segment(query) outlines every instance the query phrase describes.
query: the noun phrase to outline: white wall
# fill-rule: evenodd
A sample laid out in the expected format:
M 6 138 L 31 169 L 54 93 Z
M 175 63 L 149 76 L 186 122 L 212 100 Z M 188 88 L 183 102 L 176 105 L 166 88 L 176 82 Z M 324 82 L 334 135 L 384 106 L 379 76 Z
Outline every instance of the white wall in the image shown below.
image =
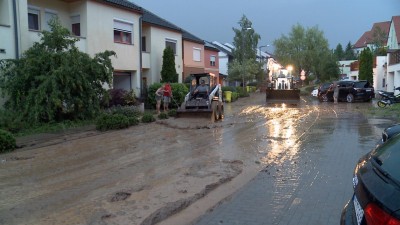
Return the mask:
M 376 66 L 377 67 L 373 68 L 373 86 L 375 90 L 386 90 L 386 83 L 387 85 L 386 78 L 386 70 L 384 66 L 386 62 L 386 56 L 379 56 L 377 57 L 376 58 Z M 385 80 L 385 86 L 382 85 L 384 85 L 383 80 L 384 78 Z
M 228 64 L 229 58 L 227 54 L 223 52 L 220 51 L 218 54 L 219 58 L 219 72 L 225 75 L 228 75 Z
M 400 47 L 398 43 L 399 41 L 398 42 L 397 37 L 396 35 L 393 21 L 392 20 L 389 32 L 387 46 L 388 44 L 389 49 L 399 49 Z
M 150 75 L 148 78 L 148 85 L 155 83 L 160 82 L 161 76 L 161 72 L 163 60 L 163 52 L 165 48 L 165 44 L 166 38 L 175 40 L 177 41 L 176 48 L 175 63 L 176 71 L 178 74 L 179 79 L 178 82 L 182 82 L 183 63 L 182 60 L 182 34 L 180 33 L 152 26 L 150 29 L 150 35 L 151 39 L 150 48 L 151 53 L 150 56 Z
M 139 15 L 123 9 L 111 7 L 108 5 L 99 3 L 95 1 L 87 1 L 87 33 L 86 37 L 87 39 L 88 53 L 92 56 L 99 52 L 102 52 L 106 50 L 112 50 L 116 52 L 117 56 L 112 58 L 113 66 L 115 70 L 133 71 L 139 69 Z M 133 24 L 133 45 L 126 44 L 114 43 L 114 35 L 113 31 L 114 25 L 114 19 L 126 21 Z
M 5 53 L 0 52 L 0 60 L 3 59 L 7 59 L 14 58 L 16 57 L 15 50 L 15 43 L 14 28 L 10 26 L 11 27 L 8 27 L 0 25 L 0 35 L 1 33 L 0 49 L 5 51 Z

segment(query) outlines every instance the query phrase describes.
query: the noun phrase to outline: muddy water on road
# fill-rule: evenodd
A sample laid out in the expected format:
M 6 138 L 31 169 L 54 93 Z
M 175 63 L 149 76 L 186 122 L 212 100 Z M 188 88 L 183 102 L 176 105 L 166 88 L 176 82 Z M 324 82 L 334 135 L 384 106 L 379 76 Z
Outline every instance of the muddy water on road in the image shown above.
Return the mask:
M 295 107 L 284 106 L 274 107 L 266 105 L 264 95 L 257 92 L 250 97 L 225 105 L 225 117 L 223 121 L 211 124 L 206 120 L 189 118 L 169 119 L 146 125 L 140 125 L 123 130 L 104 133 L 90 137 L 86 137 L 40 148 L 0 155 L 0 224 L 154 224 L 171 216 L 191 205 L 197 207 L 194 211 L 201 212 L 212 206 L 211 201 L 198 205 L 192 204 L 207 199 L 203 196 L 212 196 L 217 201 L 229 195 L 229 191 L 213 191 L 223 184 L 235 184 L 231 191 L 241 186 L 267 166 L 277 165 L 288 160 L 293 160 L 297 157 L 302 139 L 322 114 L 328 114 L 333 117 L 337 116 L 335 109 L 318 107 L 319 105 L 303 99 L 301 106 Z M 175 217 L 173 224 L 186 224 L 197 216 L 182 212 Z

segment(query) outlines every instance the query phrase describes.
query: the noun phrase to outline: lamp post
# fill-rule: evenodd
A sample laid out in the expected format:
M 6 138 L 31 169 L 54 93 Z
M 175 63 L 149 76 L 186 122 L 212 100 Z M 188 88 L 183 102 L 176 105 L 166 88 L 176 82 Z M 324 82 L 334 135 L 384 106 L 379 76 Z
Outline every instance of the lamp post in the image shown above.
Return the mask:
M 243 66 L 242 81 L 243 83 L 242 84 L 243 92 L 244 90 L 244 79 L 245 81 L 244 75 L 246 71 L 245 64 L 244 66 L 245 58 L 245 48 L 244 50 L 245 43 L 245 39 L 247 32 L 247 30 L 251 30 L 252 28 L 250 27 L 246 27 L 248 28 L 242 28 L 242 36 L 243 34 L 242 41 L 242 68 Z

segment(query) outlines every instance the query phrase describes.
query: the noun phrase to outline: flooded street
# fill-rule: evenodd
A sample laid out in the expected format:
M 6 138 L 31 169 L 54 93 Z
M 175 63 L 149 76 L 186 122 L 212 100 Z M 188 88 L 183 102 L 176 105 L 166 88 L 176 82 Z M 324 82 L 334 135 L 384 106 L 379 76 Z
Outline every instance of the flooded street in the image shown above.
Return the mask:
M 43 142 L 39 145 L 22 148 L 15 152 L 0 155 L 0 224 L 175 224 L 220 224 L 243 224 L 241 218 L 253 218 L 255 222 L 246 224 L 296 224 L 297 216 L 304 219 L 304 224 L 337 224 L 341 214 L 337 214 L 351 195 L 351 177 L 356 160 L 371 149 L 380 137 L 382 130 L 392 121 L 366 118 L 357 111 L 365 107 L 370 107 L 372 103 L 336 104 L 320 103 L 314 99 L 304 98 L 299 106 L 284 106 L 274 107 L 265 103 L 265 94 L 255 93 L 248 97 L 225 105 L 225 120 L 212 124 L 204 119 L 183 118 L 163 120 L 150 124 L 142 124 L 124 130 L 101 133 L 93 131 L 69 134 Z M 316 220 L 310 220 L 300 213 L 300 209 L 314 210 Z M 259 210 L 242 211 L 244 201 L 257 205 Z M 205 212 L 221 201 L 226 202 L 209 213 Z M 321 207 L 315 212 L 315 206 Z

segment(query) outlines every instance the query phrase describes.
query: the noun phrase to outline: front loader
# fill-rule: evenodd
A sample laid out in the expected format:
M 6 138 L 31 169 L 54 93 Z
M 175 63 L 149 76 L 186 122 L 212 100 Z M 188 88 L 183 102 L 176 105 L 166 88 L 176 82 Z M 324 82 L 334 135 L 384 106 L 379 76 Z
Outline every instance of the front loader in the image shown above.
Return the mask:
M 270 83 L 270 84 L 266 90 L 266 102 L 269 103 L 282 103 L 295 105 L 299 104 L 300 100 L 300 90 L 296 88 L 293 82 L 293 77 L 285 76 L 286 75 L 281 75 L 281 76 L 274 78 L 272 83 Z
M 178 117 L 205 117 L 210 118 L 212 122 L 222 119 L 224 115 L 224 109 L 222 95 L 221 85 L 216 82 L 217 80 L 213 74 L 209 73 L 202 73 L 200 74 L 192 74 L 191 77 L 190 90 L 185 97 L 184 101 L 178 109 L 177 114 Z M 200 85 L 201 81 L 204 81 L 208 88 L 208 94 L 205 92 L 199 92 L 195 94 L 196 88 Z

